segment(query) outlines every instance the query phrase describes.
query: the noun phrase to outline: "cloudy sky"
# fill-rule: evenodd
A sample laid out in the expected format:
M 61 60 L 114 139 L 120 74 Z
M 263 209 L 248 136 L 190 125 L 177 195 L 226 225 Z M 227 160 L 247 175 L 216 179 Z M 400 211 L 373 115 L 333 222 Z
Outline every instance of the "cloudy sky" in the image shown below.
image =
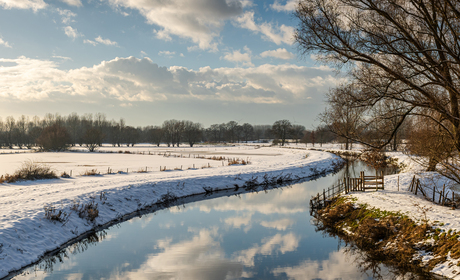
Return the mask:
M 296 1 L 290 0 L 84 0 L 0 0 L 0 116 L 37 115 L 41 117 L 47 113 L 105 113 L 109 119 L 125 118 L 129 125 L 157 125 L 168 119 L 185 119 L 200 122 L 207 126 L 232 120 L 257 124 L 270 124 L 279 119 L 287 119 L 310 128 L 317 123 L 316 115 L 324 109 L 324 93 L 340 81 L 333 71 L 308 57 L 300 57 L 292 36 L 298 23 L 293 15 Z

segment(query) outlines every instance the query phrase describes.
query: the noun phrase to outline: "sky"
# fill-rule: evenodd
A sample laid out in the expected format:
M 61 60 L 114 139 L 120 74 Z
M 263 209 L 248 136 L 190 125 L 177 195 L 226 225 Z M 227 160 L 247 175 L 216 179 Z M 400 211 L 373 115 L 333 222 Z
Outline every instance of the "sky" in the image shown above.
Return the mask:
M 317 115 L 324 110 L 326 91 L 343 81 L 334 70 L 315 61 L 314 56 L 302 55 L 294 41 L 294 34 L 298 23 L 294 15 L 296 0 L 271 0 L 267 1 L 245 0 L 0 0 L 0 117 L 27 115 L 43 117 L 47 113 L 69 114 L 104 113 L 108 119 L 125 119 L 127 124 L 136 126 L 159 125 L 168 119 L 189 120 L 208 126 L 233 120 L 240 123 L 267 124 L 283 119 L 312 128 L 318 124 Z

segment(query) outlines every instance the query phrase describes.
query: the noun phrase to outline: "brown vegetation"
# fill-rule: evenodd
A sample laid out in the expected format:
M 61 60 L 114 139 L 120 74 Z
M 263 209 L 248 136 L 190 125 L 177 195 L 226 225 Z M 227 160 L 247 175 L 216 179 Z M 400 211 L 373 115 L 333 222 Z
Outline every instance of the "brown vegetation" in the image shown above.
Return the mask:
M 93 169 L 89 170 L 84 171 L 86 172 L 81 173 L 82 176 L 91 176 L 100 175 L 100 172 L 97 171 L 97 169 Z
M 371 258 L 383 261 L 399 268 L 421 270 L 428 272 L 438 263 L 445 261 L 449 251 L 452 258 L 460 258 L 460 248 L 459 233 L 450 230 L 447 232 L 431 226 L 426 218 L 420 223 L 415 222 L 399 212 L 382 211 L 378 209 L 371 209 L 364 205 L 357 206 L 344 198 L 340 198 L 331 205 L 317 212 L 316 216 L 319 222 L 317 227 L 321 230 L 340 235 L 346 242 L 352 242 L 360 249 L 365 251 Z M 420 249 L 431 254 L 435 257 L 426 263 L 420 263 L 421 260 L 416 257 Z M 426 212 L 431 209 L 420 209 L 422 216 L 426 216 Z
M 94 200 L 90 201 L 90 202 L 82 204 L 81 205 L 79 201 L 74 201 L 72 207 L 71 205 L 71 210 L 73 210 L 78 213 L 79 217 L 83 219 L 85 219 L 91 222 L 92 222 L 97 218 L 99 214 L 98 205 Z M 101 201 L 103 198 L 103 196 L 101 192 Z
M 0 177 L 0 183 L 13 183 L 17 181 L 28 180 L 49 179 L 53 179 L 58 178 L 55 172 L 51 168 L 51 167 L 45 164 L 29 160 L 25 161 L 19 169 L 15 171 L 15 173 L 11 175 L 7 174 Z

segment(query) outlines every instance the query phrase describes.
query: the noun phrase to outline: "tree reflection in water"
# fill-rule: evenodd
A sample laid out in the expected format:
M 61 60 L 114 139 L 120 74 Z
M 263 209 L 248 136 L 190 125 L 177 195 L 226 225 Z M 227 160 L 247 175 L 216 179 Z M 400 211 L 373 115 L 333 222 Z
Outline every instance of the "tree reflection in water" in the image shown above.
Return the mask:
M 107 237 L 107 232 L 104 230 L 96 232 L 93 232 L 89 234 L 82 240 L 72 244 L 56 253 L 50 256 L 43 258 L 38 264 L 34 265 L 33 270 L 28 269 L 23 271 L 20 275 L 25 276 L 34 273 L 34 277 L 38 277 L 38 273 L 44 274 L 48 273 L 52 273 L 56 264 L 64 263 L 65 260 L 70 258 L 70 255 L 74 255 L 85 252 L 89 248 L 96 245 Z
M 324 237 L 333 237 L 339 239 L 338 250 L 346 254 L 353 264 L 359 269 L 362 274 L 366 274 L 375 279 L 384 280 L 390 279 L 401 280 L 425 280 L 433 279 L 434 275 L 424 272 L 420 266 L 413 264 L 407 266 L 385 258 L 380 250 L 372 250 L 360 248 L 358 246 L 350 237 L 337 231 L 337 230 L 324 226 L 321 221 L 315 218 L 312 218 L 312 223 L 315 227 L 317 232 L 321 232 Z

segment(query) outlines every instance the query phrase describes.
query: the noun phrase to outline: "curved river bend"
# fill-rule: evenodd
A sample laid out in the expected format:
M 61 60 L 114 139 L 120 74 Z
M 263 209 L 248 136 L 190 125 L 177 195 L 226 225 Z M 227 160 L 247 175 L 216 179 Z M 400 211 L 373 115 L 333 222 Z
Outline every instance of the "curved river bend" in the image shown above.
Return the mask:
M 256 193 L 235 194 L 231 192 L 220 193 L 213 198 L 194 197 L 196 201 L 137 217 L 90 236 L 84 240 L 72 245 L 55 256 L 47 258 L 38 264 L 25 270 L 12 279 L 18 280 L 31 279 L 244 279 L 373 279 L 377 278 L 390 279 L 397 276 L 383 265 L 377 265 L 380 274 L 364 269 L 365 265 L 360 260 L 359 255 L 343 246 L 340 240 L 316 231 L 309 213 L 309 200 L 311 196 L 332 185 L 347 172 L 351 174 L 367 169 L 362 163 L 356 163 L 338 173 L 312 181 Z

